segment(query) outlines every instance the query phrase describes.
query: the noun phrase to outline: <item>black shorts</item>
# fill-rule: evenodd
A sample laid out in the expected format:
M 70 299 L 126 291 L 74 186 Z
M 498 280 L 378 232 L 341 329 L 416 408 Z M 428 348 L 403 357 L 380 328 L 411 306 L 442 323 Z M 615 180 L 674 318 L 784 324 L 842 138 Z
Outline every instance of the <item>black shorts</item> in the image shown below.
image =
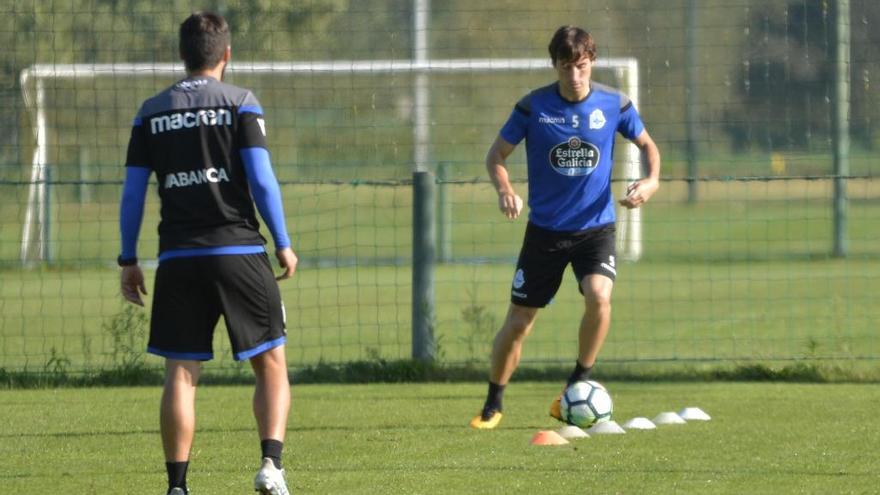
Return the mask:
M 577 232 L 558 232 L 544 229 L 529 223 L 527 227 L 511 289 L 511 302 L 518 305 L 530 307 L 544 307 L 552 300 L 560 286 L 566 267 L 571 264 L 581 291 L 580 283 L 586 275 L 598 274 L 608 277 L 613 281 L 616 277 L 616 227 L 611 224 Z
M 156 273 L 148 352 L 173 359 L 196 360 L 209 360 L 213 358 L 212 339 L 220 314 L 224 316 L 235 360 L 244 360 L 285 343 L 286 339 L 284 308 L 267 253 L 239 255 L 226 255 L 174 258 L 161 262 Z

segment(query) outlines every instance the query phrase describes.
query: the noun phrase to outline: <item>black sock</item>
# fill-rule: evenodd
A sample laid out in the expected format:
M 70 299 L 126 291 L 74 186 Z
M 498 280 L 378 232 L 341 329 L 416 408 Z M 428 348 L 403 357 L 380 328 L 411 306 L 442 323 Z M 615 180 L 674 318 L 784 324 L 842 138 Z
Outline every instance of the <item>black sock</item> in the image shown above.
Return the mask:
M 261 440 L 261 445 L 262 457 L 271 459 L 274 465 L 278 469 L 282 469 L 281 458 L 283 447 L 283 442 L 272 439 Z
M 490 381 L 486 400 L 484 406 L 482 416 L 484 420 L 489 419 L 494 411 L 502 411 L 502 402 L 504 390 L 506 386 L 497 384 Z
M 188 461 L 184 461 L 182 462 L 166 462 L 166 468 L 168 476 L 169 491 L 176 487 L 182 488 L 185 492 L 187 491 L 186 482 L 186 475 L 188 467 Z
M 592 370 L 593 366 L 587 367 L 582 366 L 579 361 L 576 361 L 576 365 L 573 371 L 569 377 L 567 382 L 567 386 L 568 386 L 578 381 L 584 381 L 589 380 L 590 374 Z

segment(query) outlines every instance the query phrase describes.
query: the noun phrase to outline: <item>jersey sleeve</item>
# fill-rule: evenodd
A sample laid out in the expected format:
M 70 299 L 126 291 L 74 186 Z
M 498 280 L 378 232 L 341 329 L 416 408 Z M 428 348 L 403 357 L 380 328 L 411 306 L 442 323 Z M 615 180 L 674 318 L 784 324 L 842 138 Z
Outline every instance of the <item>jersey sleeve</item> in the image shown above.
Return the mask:
M 527 133 L 529 119 L 531 115 L 531 95 L 529 94 L 522 98 L 515 106 L 509 118 L 500 131 L 499 135 L 508 142 L 515 145 L 520 143 Z
M 238 134 L 239 149 L 256 148 L 268 149 L 266 142 L 266 127 L 262 108 L 255 96 L 249 91 L 238 108 L 238 117 L 239 121 Z
M 146 130 L 144 124 L 142 111 L 139 111 L 133 120 L 130 138 L 127 151 L 126 166 L 132 166 L 152 169 Z
M 239 150 L 253 198 L 259 212 L 271 232 L 276 249 L 290 247 L 291 243 L 287 231 L 280 189 L 272 167 L 266 141 L 266 126 L 261 106 L 254 95 L 249 92 L 238 109 L 239 121 Z
M 121 249 L 120 254 L 123 259 L 137 258 L 137 243 L 143 218 L 146 195 L 151 169 L 135 165 L 127 165 L 126 174 L 120 206 L 119 222 L 121 242 Z
M 241 149 L 240 153 L 254 201 L 261 216 L 266 223 L 272 235 L 276 249 L 290 247 L 291 243 L 287 232 L 280 188 L 271 166 L 271 162 L 268 151 L 264 148 L 255 147 Z
M 644 125 L 636 109 L 631 100 L 624 95 L 621 95 L 621 101 L 620 118 L 618 124 L 617 131 L 626 138 L 632 140 L 638 137 L 644 130 Z
M 123 259 L 131 259 L 137 256 L 137 242 L 143 218 L 147 188 L 152 169 L 146 132 L 143 122 L 142 111 L 139 111 L 133 121 L 125 165 L 125 177 L 120 205 L 119 223 L 121 240 L 121 255 Z

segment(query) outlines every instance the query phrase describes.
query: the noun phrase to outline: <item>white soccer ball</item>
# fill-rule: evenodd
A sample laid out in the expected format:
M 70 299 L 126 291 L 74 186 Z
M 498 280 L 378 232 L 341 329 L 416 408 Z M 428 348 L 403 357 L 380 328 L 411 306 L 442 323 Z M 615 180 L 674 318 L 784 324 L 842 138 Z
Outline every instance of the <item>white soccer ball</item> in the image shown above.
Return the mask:
M 610 395 L 604 386 L 597 382 L 591 380 L 576 382 L 567 387 L 563 393 L 560 404 L 562 419 L 568 423 L 583 428 L 587 428 L 594 424 L 609 421 L 613 411 L 613 404 Z

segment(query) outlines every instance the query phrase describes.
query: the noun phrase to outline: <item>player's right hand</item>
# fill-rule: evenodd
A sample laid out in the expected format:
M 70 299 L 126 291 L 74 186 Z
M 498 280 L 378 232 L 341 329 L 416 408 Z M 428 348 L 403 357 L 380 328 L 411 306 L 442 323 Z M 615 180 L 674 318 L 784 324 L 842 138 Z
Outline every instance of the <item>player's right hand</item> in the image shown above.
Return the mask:
M 121 278 L 121 291 L 123 296 L 127 301 L 140 306 L 144 306 L 141 296 L 141 294 L 147 295 L 143 273 L 138 265 L 131 265 L 122 267 Z
M 499 208 L 504 215 L 509 219 L 516 219 L 522 211 L 523 201 L 519 196 L 512 192 L 499 194 Z
M 295 271 L 298 262 L 298 258 L 290 247 L 280 249 L 276 250 L 276 256 L 281 267 L 285 269 L 283 273 L 275 278 L 279 281 L 291 278 Z

